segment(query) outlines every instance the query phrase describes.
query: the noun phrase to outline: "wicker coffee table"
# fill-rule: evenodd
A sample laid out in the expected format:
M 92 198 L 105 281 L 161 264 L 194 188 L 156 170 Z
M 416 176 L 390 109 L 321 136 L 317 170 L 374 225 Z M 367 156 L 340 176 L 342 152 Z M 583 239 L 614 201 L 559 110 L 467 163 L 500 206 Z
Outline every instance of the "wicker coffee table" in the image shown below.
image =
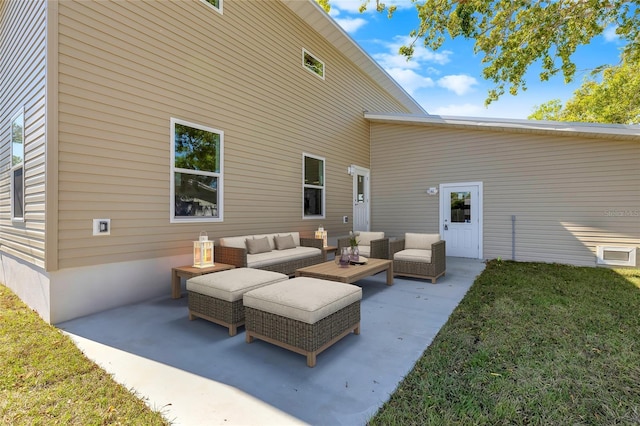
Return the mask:
M 341 267 L 333 261 L 326 262 L 302 268 L 296 270 L 296 277 L 307 277 L 316 278 L 347 283 L 353 283 L 359 280 L 386 270 L 387 274 L 387 285 L 393 285 L 393 261 L 390 260 L 369 258 L 366 264 L 349 265 L 348 267 Z

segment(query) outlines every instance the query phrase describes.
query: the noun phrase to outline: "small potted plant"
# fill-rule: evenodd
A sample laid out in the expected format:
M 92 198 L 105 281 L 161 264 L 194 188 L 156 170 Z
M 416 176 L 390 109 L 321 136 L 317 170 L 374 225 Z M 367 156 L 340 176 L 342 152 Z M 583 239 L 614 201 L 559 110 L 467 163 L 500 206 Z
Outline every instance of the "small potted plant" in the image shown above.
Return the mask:
M 351 249 L 350 258 L 351 256 L 351 261 L 355 261 L 355 262 L 359 261 L 359 251 L 358 246 L 359 242 L 356 237 L 356 234 L 352 231 L 350 231 L 349 237 L 349 244 Z

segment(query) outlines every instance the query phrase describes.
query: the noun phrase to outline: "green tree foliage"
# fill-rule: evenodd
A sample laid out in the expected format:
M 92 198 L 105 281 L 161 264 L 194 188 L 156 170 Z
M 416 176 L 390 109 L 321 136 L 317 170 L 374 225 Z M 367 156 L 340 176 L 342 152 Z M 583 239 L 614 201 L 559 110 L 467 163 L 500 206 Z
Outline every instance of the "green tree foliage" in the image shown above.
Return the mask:
M 596 81 L 595 77 L 585 81 L 563 107 L 560 100 L 556 99 L 541 105 L 528 117 L 530 119 L 581 122 L 625 124 L 640 124 L 640 61 L 633 62 L 625 61 L 620 65 L 608 68 L 603 71 L 601 81 Z
M 532 114 L 528 116 L 528 119 L 533 120 L 563 121 L 560 118 L 560 117 L 563 106 L 560 99 L 554 99 L 539 106 L 537 106 Z
M 211 132 L 187 126 L 176 124 L 175 129 L 175 167 L 183 169 L 215 172 L 219 172 L 219 161 L 217 153 L 219 152 L 219 135 Z
M 316 1 L 328 14 L 330 11 L 330 5 L 329 0 L 316 0 Z
M 409 58 L 413 55 L 415 43 L 422 40 L 425 46 L 433 50 L 439 49 L 447 37 L 475 39 L 474 52 L 482 56 L 484 78 L 495 83 L 495 87 L 490 89 L 485 103 L 489 104 L 504 94 L 506 90 L 513 95 L 526 88 L 525 74 L 532 65 L 541 64 L 540 80 L 544 81 L 561 72 L 566 83 L 572 81 L 577 69 L 571 57 L 579 46 L 588 44 L 595 37 L 602 34 L 608 26 L 616 27 L 616 33 L 624 45 L 623 52 L 630 62 L 638 62 L 640 58 L 640 1 L 599 0 L 413 0 L 421 22 L 418 28 L 411 31 L 412 43 L 400 49 L 400 53 Z M 375 0 L 376 10 L 393 12 L 393 7 L 387 7 L 379 0 Z M 362 11 L 374 0 L 363 0 Z M 605 67 L 612 64 L 601 64 Z

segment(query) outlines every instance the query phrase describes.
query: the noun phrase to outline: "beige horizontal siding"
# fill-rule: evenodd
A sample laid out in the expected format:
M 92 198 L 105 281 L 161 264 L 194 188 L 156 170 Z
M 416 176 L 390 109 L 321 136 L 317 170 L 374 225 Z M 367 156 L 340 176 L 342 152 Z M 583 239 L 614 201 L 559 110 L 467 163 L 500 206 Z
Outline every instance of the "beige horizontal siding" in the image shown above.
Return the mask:
M 46 1 L 0 1 L 0 75 L 0 138 L 2 142 L 0 150 L 0 250 L 39 267 L 44 267 L 45 235 L 45 98 Z M 12 117 L 20 110 L 24 110 L 25 124 L 24 168 L 25 190 L 25 203 L 24 222 L 11 220 L 11 168 L 10 125 Z
M 345 169 L 353 163 L 369 168 L 369 124 L 363 117 L 363 110 L 408 112 L 396 101 L 280 2 L 225 1 L 223 16 L 196 0 L 176 2 L 132 2 L 92 1 L 59 3 L 59 268 L 63 268 L 189 253 L 192 242 L 204 229 L 212 240 L 225 236 L 293 230 L 309 234 L 322 223 L 333 235 L 346 234 L 351 224 L 342 225 L 342 215 L 351 215 L 351 179 Z M 224 222 L 212 224 L 170 224 L 169 214 L 170 117 L 224 130 Z M 302 220 L 302 152 L 326 158 L 326 220 Z M 326 80 L 322 80 L 301 66 L 303 47 L 326 62 Z M 92 218 L 111 217 L 111 236 L 91 237 Z
M 591 139 L 563 136 L 453 129 L 374 123 L 372 129 L 372 227 L 398 236 L 408 231 L 439 232 L 439 197 L 426 195 L 426 189 L 444 183 L 482 181 L 484 191 L 484 240 L 483 253 L 485 258 L 512 258 L 512 215 L 516 216 L 516 259 L 589 265 L 595 265 L 596 246 L 601 244 L 640 246 L 640 140 L 625 140 Z M 611 216 L 611 211 L 623 211 L 623 216 Z

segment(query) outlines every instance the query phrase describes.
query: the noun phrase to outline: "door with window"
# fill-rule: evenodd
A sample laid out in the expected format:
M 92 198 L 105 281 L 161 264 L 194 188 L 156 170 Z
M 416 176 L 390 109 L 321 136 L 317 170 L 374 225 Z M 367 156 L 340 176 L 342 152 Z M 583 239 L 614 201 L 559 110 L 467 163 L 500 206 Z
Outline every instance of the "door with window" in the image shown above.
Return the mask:
M 369 177 L 370 173 L 368 169 L 355 166 L 351 166 L 353 173 L 353 200 L 354 204 L 353 211 L 353 231 L 369 231 L 369 217 L 370 213 L 369 204 Z
M 448 256 L 471 258 L 482 258 L 482 183 L 461 183 L 459 184 L 442 184 L 440 190 L 440 200 L 441 234 L 446 243 L 446 252 Z

